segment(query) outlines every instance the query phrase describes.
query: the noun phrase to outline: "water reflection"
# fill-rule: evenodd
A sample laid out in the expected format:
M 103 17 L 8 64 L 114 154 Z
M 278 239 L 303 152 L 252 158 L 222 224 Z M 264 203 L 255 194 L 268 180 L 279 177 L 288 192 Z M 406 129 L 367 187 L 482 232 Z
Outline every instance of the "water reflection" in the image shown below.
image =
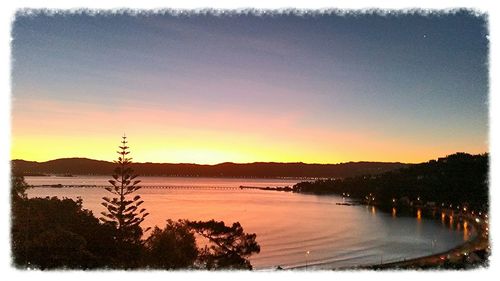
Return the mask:
M 469 233 L 467 221 L 464 221 L 463 226 L 463 232 L 464 236 L 463 237 L 464 241 L 468 240 L 469 236 Z
M 417 219 L 420 223 L 422 218 L 421 212 L 421 209 L 418 209 L 417 214 Z
M 250 259 L 256 269 L 274 268 L 278 265 L 285 267 L 300 266 L 304 267 L 306 262 L 305 252 L 310 251 L 307 263 L 308 267 L 324 262 L 329 264 L 324 267 L 334 266 L 341 267 L 356 264 L 379 263 L 383 253 L 383 260 L 396 260 L 402 257 L 411 258 L 430 254 L 432 239 L 438 240 L 433 251 L 438 252 L 447 250 L 463 242 L 464 233 L 453 231 L 423 217 L 425 213 L 420 213 L 421 221 L 407 215 L 400 209 L 393 210 L 392 214 L 398 215 L 397 219 L 373 206 L 340 206 L 335 204 L 342 198 L 333 196 L 319 196 L 256 190 L 233 190 L 179 189 L 166 190 L 145 188 L 140 190 L 145 206 L 150 214 L 143 226 L 157 226 L 164 227 L 166 218 L 200 220 L 220 219 L 228 223 L 239 221 L 247 232 L 257 234 L 257 240 L 261 246 L 261 252 Z M 104 189 L 60 188 L 34 188 L 28 190 L 28 196 L 53 196 L 74 198 L 82 196 L 84 207 L 98 214 L 103 210 L 102 197 L 108 195 Z M 246 181 L 239 182 L 233 179 L 189 179 L 196 186 L 218 185 L 216 186 L 245 185 Z M 166 178 L 165 184 L 181 180 Z M 259 185 L 267 184 L 267 180 L 263 180 Z
M 394 217 L 395 219 L 397 211 L 395 207 L 393 207 L 392 210 L 392 217 Z

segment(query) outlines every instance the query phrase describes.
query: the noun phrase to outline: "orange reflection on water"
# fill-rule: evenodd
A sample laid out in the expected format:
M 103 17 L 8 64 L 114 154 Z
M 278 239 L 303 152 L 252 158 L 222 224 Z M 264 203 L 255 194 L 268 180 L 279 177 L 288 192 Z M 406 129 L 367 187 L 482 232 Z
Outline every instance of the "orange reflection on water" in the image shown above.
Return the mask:
M 445 221 L 446 216 L 444 212 L 442 212 L 441 215 L 441 220 L 444 225 Z
M 464 236 L 463 238 L 465 242 L 468 238 L 469 234 L 467 221 L 464 221 L 463 225 L 464 231 Z
M 392 210 L 392 217 L 396 217 L 396 215 L 397 211 L 395 207 L 393 207 Z
M 318 260 L 328 260 L 340 253 L 356 253 L 357 249 L 365 247 L 365 234 L 374 235 L 370 246 L 379 247 L 393 241 L 396 236 L 406 240 L 409 234 L 413 237 L 430 237 L 434 235 L 451 248 L 460 240 L 461 235 L 440 230 L 434 223 L 415 222 L 411 219 L 400 218 L 394 219 L 387 216 L 378 216 L 376 206 L 369 206 L 362 208 L 349 208 L 336 205 L 338 198 L 316 198 L 318 204 L 311 204 L 311 198 L 307 196 L 285 193 L 246 189 L 223 190 L 213 189 L 168 189 L 144 188 L 139 191 L 146 209 L 151 213 L 144 222 L 145 227 L 156 225 L 164 229 L 166 218 L 208 221 L 212 219 L 225 222 L 228 226 L 235 222 L 239 221 L 246 232 L 258 234 L 256 239 L 264 250 L 253 258 L 252 265 L 259 269 L 271 268 L 280 264 L 303 264 L 306 258 L 303 254 L 309 250 L 311 254 L 307 263 L 312 262 L 311 258 Z M 97 214 L 104 210 L 100 199 L 108 194 L 101 188 L 32 188 L 30 196 L 65 196 L 74 198 L 82 196 L 85 207 Z M 160 178 L 167 185 L 180 185 L 195 184 L 194 180 L 200 186 L 222 186 L 231 179 Z M 400 233 L 401 228 L 418 225 L 409 233 L 405 230 Z M 239 178 L 235 186 L 256 184 L 251 182 L 241 182 Z M 298 251 L 287 250 L 296 247 L 298 241 L 304 241 Z M 398 250 L 411 254 L 412 252 L 404 247 L 397 246 Z M 373 264 L 380 262 L 380 258 L 374 257 Z M 307 222 L 297 228 L 297 221 Z M 148 180 L 156 179 L 143 176 L 144 183 Z M 266 183 L 268 187 L 273 183 Z M 200 240 L 200 247 L 204 246 Z
M 417 214 L 417 220 L 421 221 L 421 209 L 418 209 Z

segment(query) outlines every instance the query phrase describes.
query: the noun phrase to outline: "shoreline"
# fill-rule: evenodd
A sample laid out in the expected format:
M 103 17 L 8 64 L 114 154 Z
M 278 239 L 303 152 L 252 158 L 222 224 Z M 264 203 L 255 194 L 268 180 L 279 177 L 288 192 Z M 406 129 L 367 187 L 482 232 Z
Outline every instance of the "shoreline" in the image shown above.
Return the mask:
M 489 233 L 489 225 L 488 220 L 481 219 L 478 223 L 475 218 L 468 215 L 460 215 L 458 219 L 471 224 L 471 228 L 475 231 L 475 235 L 462 243 L 448 250 L 438 253 L 407 259 L 382 263 L 328 268 L 329 269 L 312 269 L 317 271 L 330 270 L 339 271 L 362 270 L 378 270 L 427 269 L 453 269 L 474 268 L 488 266 L 490 248 Z M 307 270 L 307 266 L 295 266 L 297 267 L 286 268 L 286 270 Z M 309 267 L 314 268 L 315 264 L 310 264 Z
M 456 269 L 461 268 L 487 266 L 489 257 L 488 253 L 490 248 L 489 243 L 489 225 L 487 221 L 476 222 L 474 218 L 467 216 L 465 221 L 471 224 L 477 234 L 463 243 L 447 251 L 408 260 L 392 262 L 375 265 L 370 265 L 351 268 L 354 269 L 373 269 L 377 270 L 398 269 L 424 269 L 428 268 L 432 269 L 443 268 Z
M 487 266 L 489 254 L 489 230 L 488 223 L 484 221 L 476 222 L 474 218 L 466 216 L 464 221 L 468 222 L 475 231 L 476 235 L 459 245 L 443 252 L 405 260 L 378 264 L 365 265 L 337 268 L 331 270 L 386 270 L 409 269 L 446 269 Z M 482 258 L 477 253 L 484 250 L 485 254 Z
M 467 214 L 459 214 L 455 217 L 457 221 L 467 221 L 470 227 L 475 230 L 475 235 L 471 236 L 468 240 L 446 251 L 435 254 L 432 254 L 419 257 L 402 260 L 383 263 L 339 267 L 325 266 L 325 269 L 314 269 L 317 270 L 358 270 L 369 269 L 373 270 L 394 269 L 409 269 L 438 268 L 443 266 L 447 262 L 452 265 L 456 265 L 460 266 L 466 264 L 470 264 L 469 262 L 465 262 L 464 259 L 467 259 L 469 254 L 479 250 L 487 251 L 489 245 L 488 234 L 488 227 L 486 222 L 476 223 L 475 218 Z M 244 186 L 240 186 L 234 189 L 256 189 L 266 191 L 292 191 L 283 187 L 279 188 Z M 299 266 L 286 268 L 286 270 L 304 270 L 307 266 Z M 356 205 L 370 205 L 354 201 L 350 201 Z M 487 258 L 481 261 L 474 264 L 486 264 Z M 298 194 L 312 194 L 308 193 L 298 192 Z M 310 264 L 309 267 L 314 268 L 314 264 Z M 382 209 L 380 210 L 385 213 L 390 213 Z M 341 197 L 341 195 L 331 194 L 335 196 Z M 443 209 L 446 212 L 451 210 Z M 464 257 L 463 253 L 468 253 Z M 348 204 L 339 204 L 343 206 Z M 440 258 L 444 256 L 444 260 Z

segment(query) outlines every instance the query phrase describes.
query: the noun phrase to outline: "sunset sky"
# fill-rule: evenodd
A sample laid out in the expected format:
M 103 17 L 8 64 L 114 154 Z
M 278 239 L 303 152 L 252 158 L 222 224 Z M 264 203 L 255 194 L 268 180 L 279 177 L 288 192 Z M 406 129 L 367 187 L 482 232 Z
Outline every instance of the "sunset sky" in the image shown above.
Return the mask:
M 124 132 L 128 136 L 134 162 L 204 163 L 272 161 L 280 162 L 333 163 L 352 161 L 395 161 L 416 163 L 461 151 L 471 153 L 488 152 L 488 45 L 486 19 L 466 13 L 432 15 L 353 15 L 343 16 L 328 14 L 304 15 L 206 15 L 176 16 L 165 14 L 148 14 L 130 15 L 101 13 L 97 15 L 79 14 L 18 14 L 12 29 L 12 159 L 44 161 L 64 157 L 83 157 L 105 160 L 116 159 L 116 148 Z

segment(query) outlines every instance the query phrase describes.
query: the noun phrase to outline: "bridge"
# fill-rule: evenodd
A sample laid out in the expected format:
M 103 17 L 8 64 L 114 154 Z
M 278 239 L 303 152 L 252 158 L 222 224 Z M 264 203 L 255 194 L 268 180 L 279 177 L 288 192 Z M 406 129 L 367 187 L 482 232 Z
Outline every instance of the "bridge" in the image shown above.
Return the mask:
M 199 190 L 201 189 L 205 190 L 209 189 L 214 190 L 233 190 L 240 189 L 240 187 L 215 186 L 178 186 L 166 185 L 162 186 L 158 185 L 140 185 L 141 188 L 152 189 L 194 189 Z M 30 187 L 37 188 L 100 188 L 113 187 L 110 185 L 70 185 L 57 184 L 53 185 L 30 185 Z

